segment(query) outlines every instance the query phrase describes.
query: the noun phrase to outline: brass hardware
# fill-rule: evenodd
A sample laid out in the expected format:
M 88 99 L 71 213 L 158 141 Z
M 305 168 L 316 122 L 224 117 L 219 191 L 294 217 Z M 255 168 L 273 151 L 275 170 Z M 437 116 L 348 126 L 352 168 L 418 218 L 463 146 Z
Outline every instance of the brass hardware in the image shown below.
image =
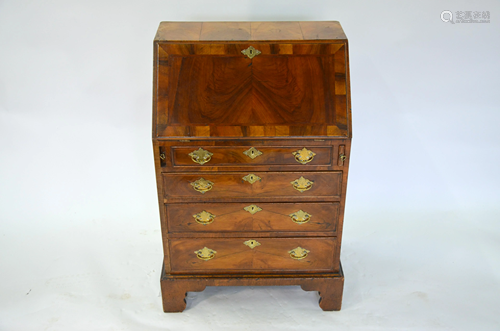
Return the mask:
M 306 258 L 308 254 L 310 251 L 299 246 L 299 247 L 296 248 L 289 251 L 288 253 L 289 253 L 291 258 L 298 260 Z
M 197 256 L 198 258 L 202 260 L 207 261 L 215 257 L 216 251 L 208 248 L 206 247 L 205 247 L 202 249 L 194 252 Z
M 314 183 L 314 181 L 309 180 L 301 176 L 300 178 L 290 182 L 292 184 L 293 188 L 297 190 L 302 193 L 303 192 L 308 190 L 311 189 Z
M 343 166 L 346 159 L 345 150 L 345 145 L 340 145 L 339 148 L 339 156 L 337 165 L 339 166 Z
M 262 53 L 260 51 L 256 49 L 252 46 L 249 46 L 248 48 L 241 51 L 241 53 L 242 53 L 247 56 L 247 57 L 251 59 L 256 56 Z
M 214 183 L 208 180 L 203 179 L 205 178 L 201 178 L 193 182 L 190 183 L 196 191 L 197 191 L 203 194 L 211 190 Z
M 300 210 L 298 211 L 293 213 L 288 216 L 292 219 L 292 221 L 298 224 L 303 224 L 308 222 L 312 216 L 306 212 L 302 211 L 304 210 Z
M 304 147 L 303 149 L 299 150 L 296 151 L 292 153 L 295 157 L 296 161 L 302 164 L 305 164 L 313 160 L 313 159 L 316 154 L 316 153 L 313 152 Z
M 253 205 L 250 205 L 246 207 L 244 207 L 244 210 L 248 212 L 253 215 L 254 214 L 262 210 L 261 208 L 257 206 L 252 204 Z
M 243 243 L 252 249 L 256 247 L 261 245 L 260 243 L 255 240 L 248 240 Z
M 258 176 L 254 174 L 249 174 L 245 176 L 242 179 L 252 184 L 256 182 L 261 180 L 262 179 Z
M 243 154 L 244 154 L 252 159 L 254 159 L 259 156 L 263 154 L 262 152 L 253 147 L 243 152 Z
M 165 153 L 160 153 L 159 157 L 162 161 L 165 160 L 166 156 L 165 157 Z
M 191 215 L 195 218 L 196 222 L 203 225 L 207 225 L 213 222 L 216 216 L 204 210 L 203 211 L 197 214 Z
M 213 154 L 213 153 L 210 152 L 201 148 L 198 149 L 188 154 L 192 159 L 192 161 L 201 165 L 202 165 L 210 161 Z

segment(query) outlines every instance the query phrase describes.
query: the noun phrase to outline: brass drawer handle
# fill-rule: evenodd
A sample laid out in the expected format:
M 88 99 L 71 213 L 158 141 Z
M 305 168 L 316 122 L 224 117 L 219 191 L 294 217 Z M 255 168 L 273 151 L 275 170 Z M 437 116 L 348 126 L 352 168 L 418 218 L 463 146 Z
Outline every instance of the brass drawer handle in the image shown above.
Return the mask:
M 300 178 L 290 182 L 292 184 L 293 188 L 297 190 L 302 193 L 303 192 L 308 190 L 311 189 L 314 183 L 314 181 L 309 180 L 301 176 Z
M 192 161 L 201 165 L 202 165 L 210 161 L 213 154 L 213 153 L 210 152 L 201 148 L 199 148 L 199 149 L 192 152 L 187 155 L 191 156 Z
M 253 215 L 254 214 L 262 210 L 263 209 L 253 204 L 245 207 L 244 206 L 244 210 L 248 212 Z
M 304 210 L 300 210 L 298 211 L 293 213 L 288 216 L 292 219 L 292 221 L 298 224 L 303 224 L 309 222 L 309 221 L 312 216 L 306 212 L 302 211 Z
M 214 220 L 216 216 L 204 210 L 202 212 L 192 215 L 195 219 L 197 223 L 204 225 L 206 225 L 211 224 Z
M 166 158 L 166 157 L 165 153 L 160 153 L 159 157 L 163 162 Z
M 195 190 L 203 194 L 207 192 L 213 188 L 214 183 L 208 180 L 203 179 L 205 178 L 201 178 L 193 182 L 190 183 Z
M 243 154 L 251 158 L 252 159 L 254 159 L 259 156 L 263 154 L 263 152 L 262 152 L 257 149 L 253 147 L 251 147 L 251 148 L 243 152 Z
M 256 247 L 261 245 L 258 241 L 254 240 L 248 240 L 243 243 L 252 249 Z
M 216 251 L 208 248 L 206 247 L 205 247 L 202 249 L 194 252 L 198 258 L 202 260 L 207 261 L 215 257 Z
M 258 176 L 254 174 L 248 174 L 242 178 L 243 180 L 249 182 L 251 184 L 255 183 L 256 182 L 261 180 L 262 179 Z
M 300 246 L 296 248 L 289 251 L 288 253 L 289 253 L 291 258 L 294 259 L 298 260 L 306 258 L 308 256 L 309 250 L 302 248 Z
M 249 58 L 251 59 L 256 56 L 262 53 L 260 51 L 256 49 L 252 46 L 249 46 L 248 48 L 241 51 L 241 53 L 245 55 Z
M 299 150 L 296 151 L 292 153 L 295 157 L 296 161 L 302 164 L 305 164 L 312 161 L 316 153 L 313 152 L 304 147 L 303 149 Z

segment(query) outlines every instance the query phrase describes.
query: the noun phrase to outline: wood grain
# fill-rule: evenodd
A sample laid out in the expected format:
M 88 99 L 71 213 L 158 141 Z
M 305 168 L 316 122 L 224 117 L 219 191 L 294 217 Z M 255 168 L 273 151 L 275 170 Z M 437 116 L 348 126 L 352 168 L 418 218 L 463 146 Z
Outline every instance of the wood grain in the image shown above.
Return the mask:
M 326 166 L 331 165 L 332 155 L 332 147 L 326 147 L 301 146 L 289 147 L 275 147 L 253 146 L 263 154 L 253 159 L 243 153 L 251 147 L 244 146 L 240 147 L 226 147 L 200 146 L 204 149 L 212 153 L 211 160 L 203 165 L 220 167 L 229 166 L 243 166 L 270 165 L 280 166 L 291 165 L 303 165 L 302 169 L 306 169 L 312 166 L 324 165 Z M 192 148 L 194 147 L 172 147 L 172 165 L 177 166 L 200 167 L 200 164 L 193 161 L 189 154 L 200 147 Z M 310 162 L 303 164 L 297 161 L 293 153 L 302 149 L 306 148 L 316 154 Z
M 174 239 L 170 239 L 171 269 L 172 274 L 180 273 L 199 274 L 207 273 L 212 274 L 217 273 L 221 274 L 228 273 L 288 273 L 300 271 L 304 273 L 325 272 L 338 272 L 339 261 L 336 252 L 336 241 L 334 237 L 324 238 L 246 238 L 222 238 Z M 199 259 L 194 252 L 207 247 L 217 252 L 213 259 L 206 261 Z M 289 251 L 299 246 L 310 251 L 305 259 L 297 260 L 290 257 Z M 251 239 L 257 240 L 261 245 L 252 249 L 243 243 Z
M 156 136 L 161 137 L 264 137 L 280 136 L 285 137 L 323 136 L 344 137 L 349 136 L 349 106 L 347 97 L 346 43 L 318 44 L 271 44 L 267 43 L 253 44 L 158 44 L 158 72 L 155 91 L 156 105 Z M 256 46 L 262 53 L 251 60 L 240 52 L 250 46 Z
M 331 236 L 335 235 L 340 203 L 260 203 L 254 204 L 262 210 L 252 214 L 244 210 L 251 203 L 193 203 L 191 204 L 172 204 L 166 206 L 166 210 L 169 233 L 190 232 L 211 233 L 244 232 L 276 232 L 280 231 L 303 232 L 328 232 Z M 300 210 L 302 210 L 312 215 L 309 222 L 302 224 L 294 223 L 289 215 Z M 192 215 L 206 211 L 216 216 L 211 224 L 199 224 Z
M 301 40 L 314 40 L 318 41 L 325 40 L 329 41 L 336 40 L 346 40 L 346 37 L 339 22 L 335 21 L 295 22 L 286 21 L 276 22 L 267 21 L 269 22 L 161 22 L 158 29 L 155 39 L 157 41 L 188 41 L 192 42 L 205 41 L 233 42 L 236 41 L 257 41 L 288 40 L 292 41 Z
M 306 274 L 302 275 L 298 274 L 292 275 L 258 275 L 258 277 L 250 277 L 242 275 L 228 276 L 208 275 L 198 276 L 194 275 L 187 277 L 180 275 L 168 275 L 163 269 L 161 280 L 161 286 L 163 305 L 164 312 L 182 312 L 186 307 L 186 296 L 187 292 L 199 292 L 204 290 L 208 286 L 287 286 L 300 285 L 303 290 L 308 291 L 318 291 L 320 296 L 319 305 L 322 310 L 327 311 L 341 310 L 343 292 L 344 276 L 341 265 L 338 273 L 331 273 L 312 276 Z M 253 306 L 247 308 L 258 313 L 260 308 Z
M 340 265 L 340 256 L 352 135 L 348 42 L 338 21 L 316 22 L 161 22 L 154 44 L 153 107 L 153 146 L 160 212 L 164 258 L 161 282 L 164 312 L 182 311 L 186 307 L 185 296 L 187 291 L 201 291 L 207 286 L 251 286 L 300 285 L 303 289 L 320 293 L 320 307 L 324 310 L 340 310 L 344 278 Z M 305 147 L 317 153 L 312 162 L 303 165 L 297 162 L 291 152 Z M 200 147 L 213 153 L 211 160 L 203 165 L 195 164 L 188 155 Z M 312 188 L 301 193 L 293 188 L 290 182 L 302 176 L 314 182 Z M 194 190 L 191 183 L 202 177 L 214 183 L 212 189 L 203 194 Z M 289 215 L 301 209 L 312 215 L 308 223 L 294 224 Z M 194 252 L 206 246 L 217 251 L 214 258 L 207 261 L 199 259 Z M 193 215 L 203 211 L 216 215 L 212 223 L 203 225 L 196 222 Z M 298 246 L 310 250 L 307 257 L 300 260 L 292 259 L 288 252 Z M 253 160 L 242 152 L 253 146 L 265 153 Z M 251 46 L 262 52 L 251 60 L 241 52 Z M 252 173 L 262 178 L 253 184 L 243 181 L 242 177 Z M 262 210 L 252 215 L 242 208 L 254 203 Z M 250 238 L 262 244 L 252 249 L 242 243 Z
M 193 198 L 201 200 L 212 198 L 261 198 L 278 196 L 285 200 L 289 197 L 297 197 L 302 198 L 310 196 L 317 197 L 326 196 L 339 198 L 341 193 L 342 172 L 314 172 L 310 173 L 304 172 L 269 172 L 265 173 L 257 172 L 254 173 L 262 179 L 252 184 L 242 179 L 251 172 L 236 172 L 226 173 L 218 172 L 216 173 L 174 173 L 169 173 L 163 174 L 163 179 L 165 189 L 164 195 L 167 200 L 171 198 Z M 195 190 L 191 184 L 201 178 L 213 182 L 212 189 L 203 194 Z M 303 192 L 296 191 L 291 182 L 302 177 L 314 182 L 311 188 Z

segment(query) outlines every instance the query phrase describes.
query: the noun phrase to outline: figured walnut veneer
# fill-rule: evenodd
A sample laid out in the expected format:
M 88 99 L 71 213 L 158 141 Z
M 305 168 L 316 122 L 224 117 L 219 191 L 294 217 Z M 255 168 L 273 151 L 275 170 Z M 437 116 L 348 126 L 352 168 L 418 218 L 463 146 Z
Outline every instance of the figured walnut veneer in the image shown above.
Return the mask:
M 352 132 L 351 121 L 348 50 L 347 39 L 338 21 L 319 22 L 161 22 L 154 43 L 153 142 L 164 255 L 161 282 L 164 312 L 179 312 L 186 308 L 185 296 L 187 291 L 201 291 L 207 286 L 251 286 L 300 285 L 304 290 L 320 292 L 320 307 L 324 310 L 340 310 L 344 278 L 340 262 L 340 253 Z

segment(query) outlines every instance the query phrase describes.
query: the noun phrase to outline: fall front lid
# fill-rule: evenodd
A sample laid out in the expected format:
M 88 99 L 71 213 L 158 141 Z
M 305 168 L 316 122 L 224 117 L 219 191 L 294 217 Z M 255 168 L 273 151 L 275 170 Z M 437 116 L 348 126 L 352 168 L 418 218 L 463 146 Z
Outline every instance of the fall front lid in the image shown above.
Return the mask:
M 337 22 L 306 22 L 310 26 L 302 27 L 299 22 L 272 23 L 277 26 L 275 35 L 260 36 L 260 40 L 256 40 L 259 28 L 266 22 L 251 22 L 247 30 L 224 22 L 215 22 L 198 28 L 198 36 L 194 31 L 197 23 L 162 22 L 156 39 L 155 80 L 155 136 L 168 138 L 173 137 L 294 137 L 315 136 L 350 137 L 350 111 L 347 42 Z M 285 40 L 295 37 L 294 29 L 297 25 L 307 31 L 304 37 L 311 35 L 311 39 Z M 224 40 L 220 35 L 239 36 L 238 40 Z M 203 36 L 213 36 L 218 42 L 205 41 Z

